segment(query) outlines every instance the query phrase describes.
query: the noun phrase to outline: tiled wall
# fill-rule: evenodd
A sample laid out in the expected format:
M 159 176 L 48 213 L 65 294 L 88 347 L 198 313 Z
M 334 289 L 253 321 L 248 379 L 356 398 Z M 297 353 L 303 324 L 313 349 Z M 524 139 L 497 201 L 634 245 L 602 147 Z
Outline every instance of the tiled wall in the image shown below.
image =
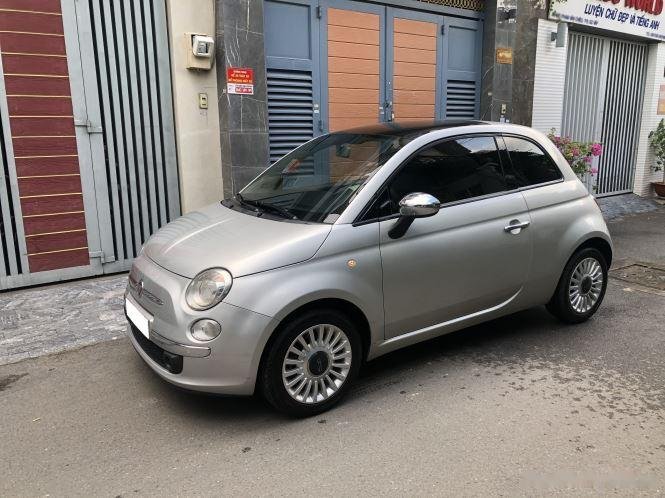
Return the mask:
M 567 48 L 557 48 L 551 40 L 551 32 L 556 31 L 557 23 L 539 18 L 536 54 L 532 116 L 532 127 L 542 132 L 547 133 L 553 128 L 560 132 L 561 130 L 567 53 Z
M 60 0 L 0 0 L 0 46 L 10 120 L 12 141 L 17 174 L 30 271 L 35 272 L 89 264 L 82 193 L 63 28 Z
M 659 121 L 665 116 L 657 114 L 660 85 L 665 84 L 665 78 L 663 74 L 665 67 L 665 43 L 659 43 L 649 46 L 648 64 L 645 87 L 645 93 L 640 131 L 635 173 L 634 192 L 643 196 L 652 196 L 653 192 L 650 182 L 659 180 L 663 181 L 663 172 L 653 172 L 651 166 L 654 160 L 652 150 L 648 143 L 648 133 L 657 127 Z

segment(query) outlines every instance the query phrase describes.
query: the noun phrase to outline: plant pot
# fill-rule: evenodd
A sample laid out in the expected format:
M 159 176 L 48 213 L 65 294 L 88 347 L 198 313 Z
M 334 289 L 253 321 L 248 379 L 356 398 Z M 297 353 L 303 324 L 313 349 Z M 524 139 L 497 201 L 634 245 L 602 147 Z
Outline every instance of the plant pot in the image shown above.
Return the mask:
M 662 182 L 652 182 L 652 184 L 655 190 L 656 194 L 660 197 L 661 197 L 665 198 L 665 181 L 660 181 Z

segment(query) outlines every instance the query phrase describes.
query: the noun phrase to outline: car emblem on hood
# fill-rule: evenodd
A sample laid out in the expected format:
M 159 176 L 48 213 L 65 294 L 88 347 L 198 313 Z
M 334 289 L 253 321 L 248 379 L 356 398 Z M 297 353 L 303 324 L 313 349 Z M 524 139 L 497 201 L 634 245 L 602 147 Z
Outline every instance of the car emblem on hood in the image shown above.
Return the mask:
M 130 288 L 134 291 L 137 298 L 141 298 L 144 297 L 148 299 L 159 306 L 163 305 L 163 301 L 156 296 L 152 293 L 145 289 L 145 284 L 143 279 L 137 280 L 130 272 L 129 279 L 129 284 Z

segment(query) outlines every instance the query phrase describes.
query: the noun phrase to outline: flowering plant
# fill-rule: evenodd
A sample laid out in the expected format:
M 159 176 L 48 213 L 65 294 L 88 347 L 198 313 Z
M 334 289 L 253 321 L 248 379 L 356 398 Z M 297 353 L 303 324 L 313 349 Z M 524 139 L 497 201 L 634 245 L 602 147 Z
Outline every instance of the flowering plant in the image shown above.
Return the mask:
M 593 175 L 597 174 L 597 168 L 591 166 L 593 158 L 601 155 L 603 150 L 602 144 L 594 142 L 584 142 L 574 141 L 568 137 L 562 137 L 556 134 L 553 128 L 548 136 L 565 158 L 575 173 L 581 177 L 589 173 Z
M 662 118 L 656 129 L 650 132 L 648 137 L 650 145 L 654 148 L 655 164 L 650 167 L 655 172 L 662 171 L 665 164 L 665 124 Z

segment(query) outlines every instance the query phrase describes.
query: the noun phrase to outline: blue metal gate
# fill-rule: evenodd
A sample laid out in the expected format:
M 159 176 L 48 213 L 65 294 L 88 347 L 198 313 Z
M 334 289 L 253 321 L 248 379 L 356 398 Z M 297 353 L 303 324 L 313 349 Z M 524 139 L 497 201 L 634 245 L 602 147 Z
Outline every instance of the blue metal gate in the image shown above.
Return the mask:
M 264 3 L 266 68 L 267 78 L 270 161 L 275 161 L 292 149 L 319 134 L 323 130 L 320 115 L 320 84 L 318 32 L 319 26 L 317 15 L 318 9 L 309 2 L 280 2 L 269 0 Z
M 482 54 L 482 22 L 474 12 L 470 19 L 435 12 L 391 7 L 349 0 L 265 0 L 264 9 L 270 148 L 270 158 L 272 163 L 293 148 L 322 133 L 359 124 L 426 118 L 435 119 L 471 119 L 479 116 L 481 58 Z

